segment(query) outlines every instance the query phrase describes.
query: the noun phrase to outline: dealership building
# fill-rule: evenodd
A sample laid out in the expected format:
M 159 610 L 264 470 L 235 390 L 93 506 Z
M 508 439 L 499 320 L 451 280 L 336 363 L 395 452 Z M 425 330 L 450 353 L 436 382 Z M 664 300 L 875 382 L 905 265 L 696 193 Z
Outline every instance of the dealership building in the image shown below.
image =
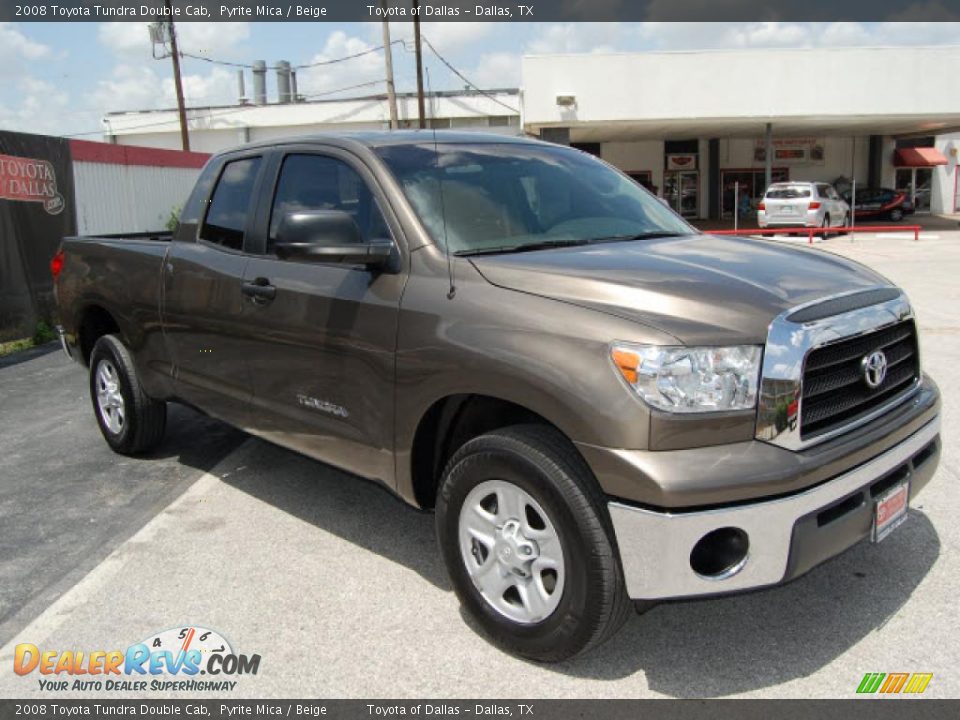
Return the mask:
M 833 182 L 842 192 L 855 181 L 858 188 L 885 187 L 906 191 L 920 212 L 959 213 L 960 93 L 950 81 L 960 76 L 960 47 L 902 47 L 896 48 L 777 49 L 540 55 L 523 57 L 521 89 L 432 93 L 427 99 L 428 124 L 435 128 L 474 129 L 514 134 L 522 132 L 594 153 L 654 189 L 684 216 L 693 219 L 717 219 L 731 215 L 735 205 L 749 215 L 770 180 L 811 180 Z M 286 102 L 268 103 L 263 96 L 228 107 L 190 109 L 189 120 L 193 149 L 210 152 L 248 141 L 314 132 L 389 128 L 389 114 L 385 96 L 303 102 L 287 94 Z M 175 111 L 109 113 L 104 119 L 107 138 L 115 143 L 179 148 L 179 130 Z M 416 127 L 416 99 L 409 94 L 399 95 L 400 125 Z

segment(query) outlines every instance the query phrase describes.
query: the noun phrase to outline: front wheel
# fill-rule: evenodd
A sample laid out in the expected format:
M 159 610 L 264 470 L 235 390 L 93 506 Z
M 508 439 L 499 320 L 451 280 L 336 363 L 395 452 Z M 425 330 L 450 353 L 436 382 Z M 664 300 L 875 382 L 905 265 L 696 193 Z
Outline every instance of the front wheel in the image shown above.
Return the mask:
M 904 214 L 901 208 L 893 208 L 889 214 L 889 219 L 895 222 L 899 222 L 904 218 Z
M 526 424 L 492 432 L 465 443 L 448 463 L 438 494 L 436 509 L 438 541 L 457 595 L 468 612 L 498 645 L 519 655 L 541 661 L 561 661 L 606 641 L 624 622 L 630 609 L 606 505 L 589 469 L 570 442 L 553 429 Z
M 144 392 L 131 356 L 121 341 L 113 335 L 105 335 L 96 342 L 90 356 L 90 392 L 94 410 L 102 435 L 114 451 L 124 454 L 133 454 L 150 450 L 161 441 L 165 430 L 166 414 L 166 403 L 152 399 Z

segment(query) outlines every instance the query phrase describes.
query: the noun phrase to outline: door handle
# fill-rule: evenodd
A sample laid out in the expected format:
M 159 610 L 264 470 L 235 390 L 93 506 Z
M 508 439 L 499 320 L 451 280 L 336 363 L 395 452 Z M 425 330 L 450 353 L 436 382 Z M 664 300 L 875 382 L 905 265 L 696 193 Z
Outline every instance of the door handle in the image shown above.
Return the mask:
M 276 295 L 276 287 L 270 284 L 268 279 L 260 277 L 251 282 L 244 282 L 241 288 L 241 292 L 252 299 L 256 303 L 264 303 L 274 299 Z

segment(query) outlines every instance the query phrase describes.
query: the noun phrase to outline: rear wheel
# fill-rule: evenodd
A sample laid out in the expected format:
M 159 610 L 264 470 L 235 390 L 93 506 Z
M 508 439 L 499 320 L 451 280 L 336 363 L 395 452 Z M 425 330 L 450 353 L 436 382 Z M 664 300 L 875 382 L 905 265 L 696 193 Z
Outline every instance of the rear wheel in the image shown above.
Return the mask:
M 468 441 L 447 464 L 436 503 L 437 538 L 457 595 L 467 611 L 498 645 L 519 655 L 541 661 L 561 661 L 608 640 L 627 618 L 630 607 L 605 502 L 588 467 L 568 440 L 551 428 L 526 424 L 496 431 Z
M 830 218 L 829 214 L 825 214 L 822 222 L 820 235 L 821 239 L 825 240 L 829 238 L 830 234 L 829 230 L 830 228 Z
M 845 214 L 840 227 L 847 228 L 850 226 L 850 218 L 849 214 Z M 842 231 L 837 234 L 845 234 L 843 235 L 849 234 L 848 231 Z
M 902 220 L 904 216 L 903 210 L 898 207 L 891 209 L 889 214 L 889 218 L 891 221 L 898 222 Z
M 105 335 L 96 342 L 90 356 L 90 391 L 94 410 L 102 435 L 114 451 L 124 454 L 133 454 L 150 450 L 161 441 L 165 430 L 166 412 L 166 403 L 154 400 L 146 395 L 142 388 L 130 354 L 120 340 L 112 335 Z

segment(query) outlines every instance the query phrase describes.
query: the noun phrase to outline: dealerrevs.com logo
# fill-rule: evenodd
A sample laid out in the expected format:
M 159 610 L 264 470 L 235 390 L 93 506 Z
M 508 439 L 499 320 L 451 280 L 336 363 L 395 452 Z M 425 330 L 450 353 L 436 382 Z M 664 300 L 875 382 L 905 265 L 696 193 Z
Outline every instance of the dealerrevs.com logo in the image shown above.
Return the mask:
M 55 172 L 52 164 L 48 161 L 0 154 L 0 199 L 25 202 L 38 202 L 43 204 L 44 209 L 48 214 L 55 215 L 63 211 L 65 203 L 63 196 L 58 192 Z
M 233 691 L 238 682 L 232 677 L 257 674 L 261 658 L 259 654 L 248 655 L 235 653 L 230 643 L 216 631 L 192 626 L 171 629 L 155 634 L 122 650 L 63 650 L 42 648 L 30 643 L 16 644 L 14 656 L 14 672 L 21 676 L 39 675 L 39 689 L 45 691 Z

